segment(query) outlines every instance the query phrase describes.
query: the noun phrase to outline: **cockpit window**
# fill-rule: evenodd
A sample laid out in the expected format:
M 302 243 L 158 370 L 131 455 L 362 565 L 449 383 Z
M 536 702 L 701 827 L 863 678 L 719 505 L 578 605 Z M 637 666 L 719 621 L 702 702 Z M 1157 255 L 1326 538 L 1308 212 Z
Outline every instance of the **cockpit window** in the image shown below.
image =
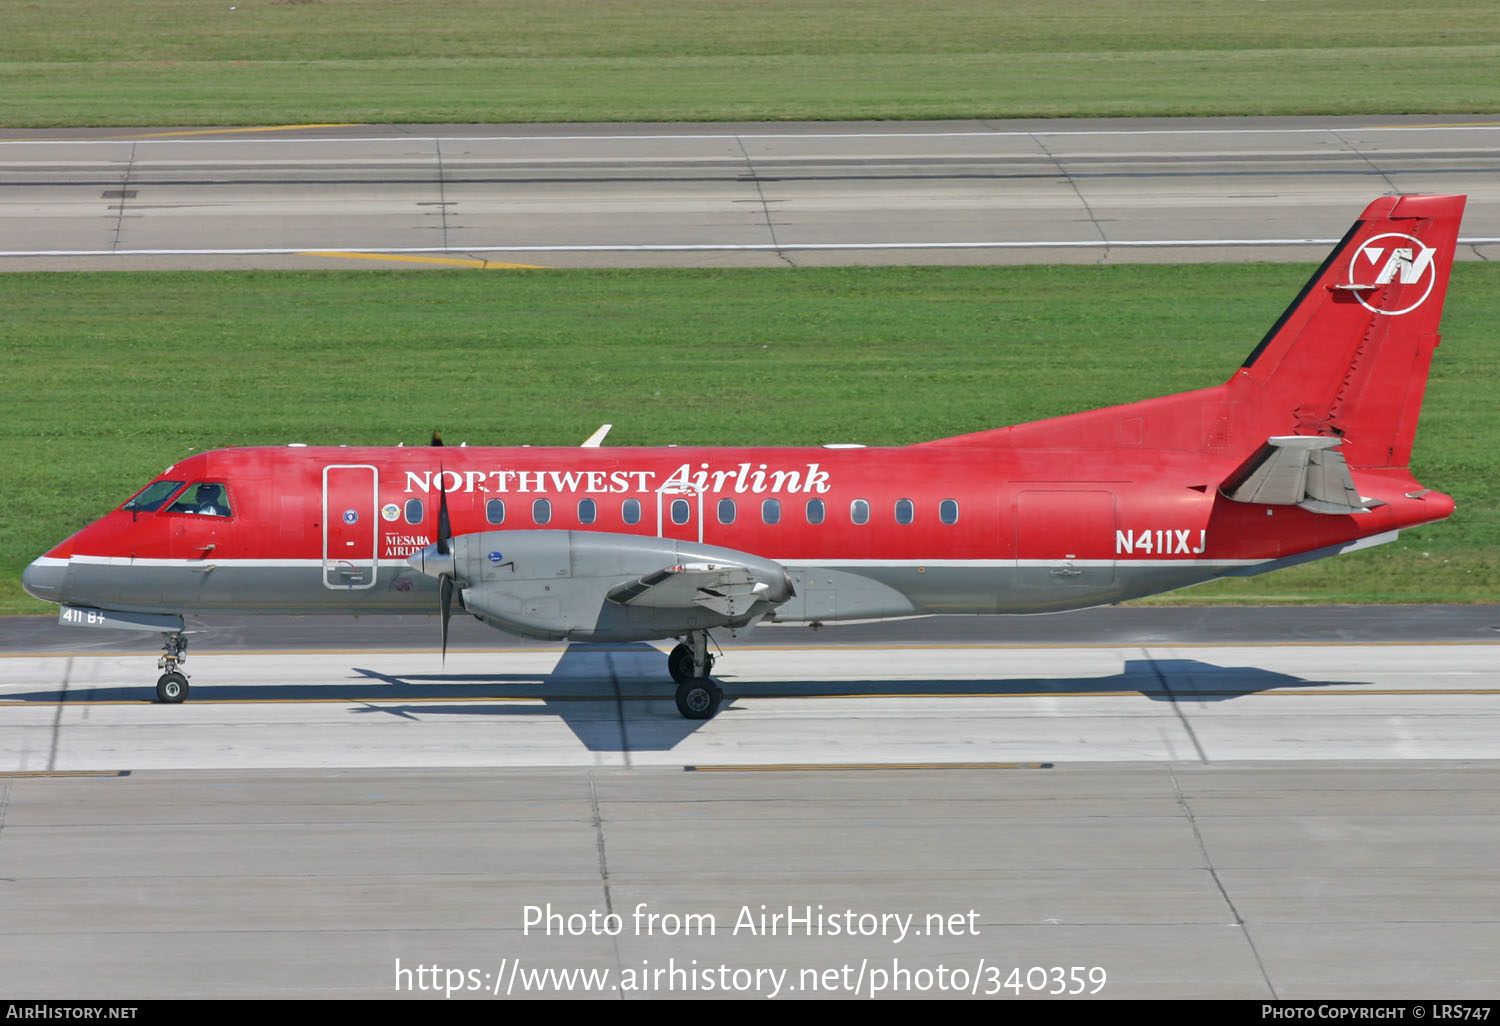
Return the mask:
M 184 492 L 181 497 L 167 509 L 167 513 L 183 513 L 227 517 L 231 512 L 226 489 L 222 483 L 212 482 L 200 482 Z
M 121 507 L 124 510 L 140 512 L 155 512 L 181 487 L 184 481 L 155 481 L 139 492 Z

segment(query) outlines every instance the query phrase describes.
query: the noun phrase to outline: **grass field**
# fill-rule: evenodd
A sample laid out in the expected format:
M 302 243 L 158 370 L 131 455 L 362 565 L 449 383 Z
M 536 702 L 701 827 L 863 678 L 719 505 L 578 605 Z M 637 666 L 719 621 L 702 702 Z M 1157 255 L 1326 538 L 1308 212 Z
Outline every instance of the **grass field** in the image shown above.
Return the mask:
M 313 122 L 457 122 L 985 118 L 1051 116 L 1467 113 L 1500 111 L 1500 6 L 1492 0 L 1437 0 L 1414 7 L 1385 0 L 1010 0 L 370 0 L 8 0 L 0 5 L 0 123 L 8 126 L 270 124 Z
M 616 424 L 610 444 L 816 444 L 828 441 L 902 444 L 1212 384 L 1227 378 L 1311 272 L 1301 264 L 1174 266 L 646 271 L 0 274 L 0 357 L 5 367 L 0 415 L 0 613 L 45 611 L 18 589 L 24 563 L 125 498 L 169 463 L 194 450 L 260 443 L 420 444 L 439 426 L 450 443 L 576 445 L 605 420 Z M 1493 601 L 1500 592 L 1500 424 L 1493 383 L 1500 378 L 1500 267 L 1464 263 L 1456 266 L 1415 459 L 1418 477 L 1458 498 L 1458 514 L 1380 549 L 1245 581 L 1219 583 L 1179 594 L 1188 601 Z

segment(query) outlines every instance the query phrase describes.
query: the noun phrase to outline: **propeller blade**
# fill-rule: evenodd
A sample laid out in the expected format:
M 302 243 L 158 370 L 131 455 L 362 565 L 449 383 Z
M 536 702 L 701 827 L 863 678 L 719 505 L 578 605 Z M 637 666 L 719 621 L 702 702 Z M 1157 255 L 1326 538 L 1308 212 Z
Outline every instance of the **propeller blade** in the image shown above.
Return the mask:
M 438 554 L 447 555 L 451 552 L 450 542 L 452 537 L 451 525 L 444 481 L 444 471 L 440 468 L 437 478 L 440 495 L 440 502 L 436 542 Z
M 451 548 L 450 543 L 452 535 L 446 496 L 446 492 L 442 487 L 440 481 L 440 505 L 438 523 L 438 535 L 436 542 L 439 554 L 446 555 L 450 553 Z
M 445 664 L 446 658 L 446 649 L 448 641 L 450 615 L 454 584 L 452 577 L 445 574 L 440 576 L 439 581 L 442 648 L 442 657 Z

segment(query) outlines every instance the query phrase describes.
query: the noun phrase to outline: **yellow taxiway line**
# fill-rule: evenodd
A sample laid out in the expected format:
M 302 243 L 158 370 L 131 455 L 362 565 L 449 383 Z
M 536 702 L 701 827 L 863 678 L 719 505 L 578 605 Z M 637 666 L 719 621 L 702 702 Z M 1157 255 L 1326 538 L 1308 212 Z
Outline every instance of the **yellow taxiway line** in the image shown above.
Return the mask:
M 195 129 L 147 133 L 109 137 L 113 139 L 136 139 L 169 138 L 194 136 L 281 132 L 308 129 L 319 129 L 349 127 L 358 127 L 365 123 L 310 123 L 283 125 L 228 128 Z
M 29 778 L 97 778 L 129 776 L 130 770 L 39 770 L 37 771 L 0 771 L 0 779 Z

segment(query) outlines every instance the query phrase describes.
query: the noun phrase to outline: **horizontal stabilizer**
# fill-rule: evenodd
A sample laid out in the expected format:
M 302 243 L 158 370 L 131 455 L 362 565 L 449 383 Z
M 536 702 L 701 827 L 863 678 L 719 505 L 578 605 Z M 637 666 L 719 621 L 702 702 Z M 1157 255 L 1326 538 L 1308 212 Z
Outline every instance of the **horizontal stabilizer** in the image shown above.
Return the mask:
M 697 563 L 668 567 L 611 590 L 606 597 L 619 605 L 635 605 L 662 608 L 686 608 L 700 606 L 729 617 L 741 614 L 754 603 L 763 599 L 770 589 L 767 584 L 757 581 L 748 568 L 707 563 Z
M 1336 450 L 1342 439 L 1328 436 L 1271 436 L 1221 487 L 1220 492 L 1232 501 L 1273 505 L 1294 505 L 1314 513 L 1349 514 L 1369 512 L 1370 507 L 1356 489 L 1343 454 Z

